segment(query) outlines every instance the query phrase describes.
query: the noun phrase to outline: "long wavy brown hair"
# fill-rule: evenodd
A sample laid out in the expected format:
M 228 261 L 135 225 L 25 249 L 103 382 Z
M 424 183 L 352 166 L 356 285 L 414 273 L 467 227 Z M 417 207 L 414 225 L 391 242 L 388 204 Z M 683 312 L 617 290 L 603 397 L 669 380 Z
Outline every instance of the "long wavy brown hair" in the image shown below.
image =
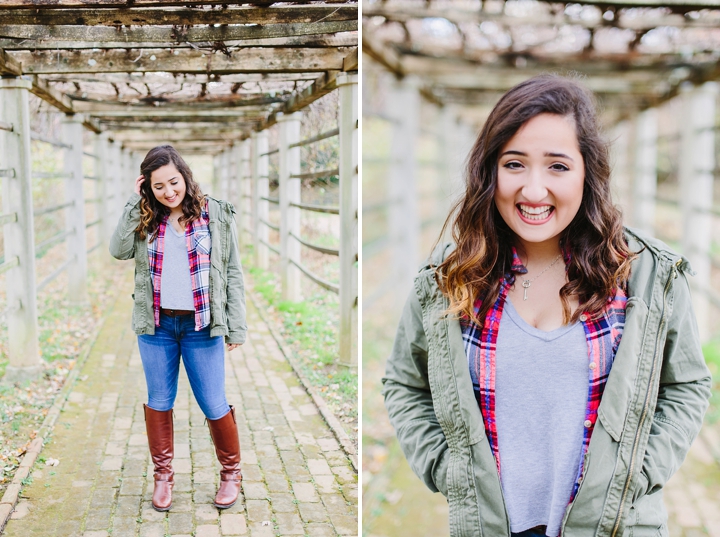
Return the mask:
M 450 300 L 448 312 L 481 324 L 499 293 L 504 275 L 510 272 L 512 261 L 512 246 L 517 243 L 515 235 L 503 220 L 494 203 L 494 197 L 497 185 L 499 152 L 528 120 L 544 112 L 574 119 L 580 151 L 584 160 L 585 180 L 582 202 L 579 211 L 560 237 L 561 246 L 570 252 L 570 262 L 567 268 L 567 282 L 560 290 L 564 323 L 575 322 L 583 311 L 594 317 L 601 313 L 619 286 L 625 286 L 629 275 L 632 256 L 624 239 L 621 215 L 611 200 L 608 145 L 600 133 L 594 95 L 574 80 L 556 75 L 539 75 L 514 87 L 503 96 L 491 112 L 468 158 L 465 194 L 456 204 L 444 224 L 441 238 L 450 224 L 456 247 L 437 268 L 436 277 L 441 290 Z M 575 295 L 581 306 L 571 313 L 570 299 Z M 476 298 L 482 299 L 482 305 L 477 314 L 473 311 Z
M 184 178 L 186 189 L 185 197 L 182 201 L 183 216 L 179 220 L 179 224 L 184 225 L 200 218 L 202 209 L 205 203 L 204 196 L 198 184 L 194 181 L 192 172 L 180 155 L 171 145 L 161 145 L 150 150 L 141 164 L 140 169 L 145 179 L 140 188 L 142 198 L 140 204 L 140 211 L 141 215 L 140 222 L 136 230 L 140 238 L 144 239 L 150 234 L 150 242 L 154 241 L 157 236 L 159 225 L 165 216 L 170 213 L 170 209 L 158 201 L 152 191 L 151 182 L 151 174 L 159 168 L 168 164 L 173 164 Z

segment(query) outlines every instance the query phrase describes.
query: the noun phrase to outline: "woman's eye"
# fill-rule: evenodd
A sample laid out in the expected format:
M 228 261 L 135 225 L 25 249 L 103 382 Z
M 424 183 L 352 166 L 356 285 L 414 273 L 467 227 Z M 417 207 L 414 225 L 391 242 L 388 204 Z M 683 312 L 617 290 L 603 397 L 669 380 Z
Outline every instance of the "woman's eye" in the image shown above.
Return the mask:
M 169 183 L 172 185 L 176 185 L 179 183 L 176 181 L 174 182 Z
M 510 161 L 506 163 L 502 166 L 508 169 L 519 169 L 523 166 L 520 162 L 516 161 Z
M 552 171 L 569 171 L 569 167 L 564 164 L 560 163 L 556 163 L 551 166 Z

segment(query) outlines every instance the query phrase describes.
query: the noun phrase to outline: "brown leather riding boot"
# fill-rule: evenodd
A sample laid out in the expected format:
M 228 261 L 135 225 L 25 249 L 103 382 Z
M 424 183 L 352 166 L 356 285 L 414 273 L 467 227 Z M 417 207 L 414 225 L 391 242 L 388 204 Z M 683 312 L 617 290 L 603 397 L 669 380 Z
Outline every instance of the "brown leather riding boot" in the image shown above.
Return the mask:
M 213 503 L 217 508 L 224 509 L 231 507 L 235 504 L 240 490 L 242 477 L 239 466 L 240 462 L 240 447 L 234 409 L 231 405 L 229 413 L 217 420 L 208 420 L 211 435 L 215 448 L 217 457 L 222 467 L 220 474 L 220 486 Z
M 152 507 L 158 511 L 167 511 L 171 508 L 172 500 L 172 489 L 174 484 L 172 462 L 174 451 L 173 410 L 157 411 L 144 404 L 145 418 L 149 447 L 154 466 L 154 489 L 152 499 Z

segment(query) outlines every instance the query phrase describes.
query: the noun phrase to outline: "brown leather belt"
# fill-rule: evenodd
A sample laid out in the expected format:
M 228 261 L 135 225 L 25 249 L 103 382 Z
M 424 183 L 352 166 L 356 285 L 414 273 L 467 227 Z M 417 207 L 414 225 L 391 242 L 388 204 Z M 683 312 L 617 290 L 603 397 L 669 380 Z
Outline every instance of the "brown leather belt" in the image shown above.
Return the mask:
M 161 313 L 171 317 L 175 317 L 185 315 L 191 315 L 195 313 L 194 311 L 190 310 L 178 310 L 161 308 L 160 311 Z

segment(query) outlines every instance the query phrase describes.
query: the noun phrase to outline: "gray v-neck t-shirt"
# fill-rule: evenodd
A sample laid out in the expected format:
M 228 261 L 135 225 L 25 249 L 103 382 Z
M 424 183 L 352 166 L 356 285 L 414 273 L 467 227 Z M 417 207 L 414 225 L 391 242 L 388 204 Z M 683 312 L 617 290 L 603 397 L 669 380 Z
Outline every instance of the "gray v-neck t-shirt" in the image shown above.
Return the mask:
M 531 326 L 522 319 L 508 298 L 505 304 L 497 338 L 496 363 L 495 404 L 502 487 L 513 533 L 520 532 L 541 525 L 547 525 L 546 536 L 557 537 L 576 480 L 581 458 L 589 383 L 589 369 L 588 350 L 583 325 L 579 322 L 546 332 Z
M 194 304 L 186 235 L 175 230 L 172 225 L 168 223 L 164 239 L 164 246 L 161 276 L 161 307 L 167 309 L 194 311 Z

